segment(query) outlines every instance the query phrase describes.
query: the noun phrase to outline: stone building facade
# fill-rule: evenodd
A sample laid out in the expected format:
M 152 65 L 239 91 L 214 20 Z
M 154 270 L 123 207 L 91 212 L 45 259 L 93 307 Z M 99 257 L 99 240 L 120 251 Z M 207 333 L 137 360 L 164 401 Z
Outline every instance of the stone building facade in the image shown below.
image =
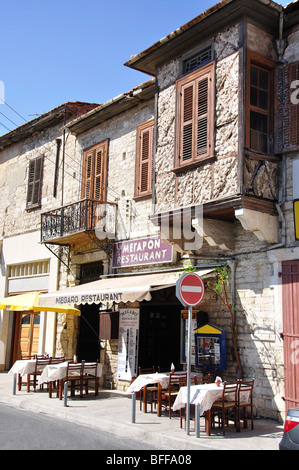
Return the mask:
M 296 71 L 291 83 L 298 82 L 298 1 L 285 8 L 275 3 L 258 0 L 224 0 L 144 51 L 132 57 L 126 65 L 153 77 L 137 87 L 64 124 L 66 139 L 64 193 L 62 204 L 57 204 L 46 188 L 50 188 L 53 175 L 45 175 L 50 180 L 43 190 L 42 224 L 30 214 L 27 227 L 41 227 L 42 242 L 51 248 L 57 276 L 49 289 L 48 302 L 61 302 L 69 298 L 81 308 L 81 319 L 59 315 L 53 319 L 52 330 L 56 332 L 53 353 L 99 358 L 103 365 L 102 385 L 125 389 L 140 367 L 160 366 L 169 368 L 172 361 L 178 369 L 186 366 L 185 338 L 186 324 L 181 305 L 175 295 L 175 282 L 186 266 L 195 268 L 204 278 L 207 288 L 193 327 L 208 323 L 226 332 L 226 369 L 219 372 L 225 380 L 235 380 L 239 373 L 233 346 L 230 311 L 215 291 L 209 288 L 217 278 L 216 268 L 228 265 L 229 269 L 228 299 L 235 309 L 238 353 L 242 364 L 244 378 L 255 378 L 254 412 L 259 416 L 282 419 L 286 405 L 298 402 L 299 376 L 297 361 L 287 361 L 296 350 L 285 338 L 299 335 L 295 320 L 288 322 L 287 286 L 294 284 L 299 255 L 294 220 L 294 200 L 299 199 L 298 184 L 298 101 L 289 103 L 288 70 Z M 5 238 L 20 233 L 13 225 L 23 217 L 24 206 L 17 219 L 15 196 L 24 193 L 25 168 L 18 178 L 3 178 L 3 226 L 9 223 L 9 230 L 3 237 L 3 254 Z M 146 262 L 154 252 L 147 249 L 155 243 L 164 243 L 165 252 L 172 246 L 172 257 Z M 132 329 L 135 339 L 125 335 L 120 318 L 127 313 L 139 319 Z M 123 342 L 134 344 L 125 364 L 129 371 L 124 374 Z M 6 186 L 14 185 L 13 198 L 14 210 L 9 210 Z M 42 133 L 36 136 L 35 151 L 40 152 Z M 3 166 L 13 162 L 3 149 Z M 287 332 L 285 327 L 291 323 L 295 329 Z M 191 366 L 196 369 L 195 350 Z M 3 266 L 8 264 L 5 255 L 2 259 Z M 291 374 L 295 379 L 295 385 L 290 383 Z M 294 290 L 295 304 L 299 293 Z M 87 224 L 91 213 L 92 225 Z M 54 134 L 46 140 L 53 142 Z

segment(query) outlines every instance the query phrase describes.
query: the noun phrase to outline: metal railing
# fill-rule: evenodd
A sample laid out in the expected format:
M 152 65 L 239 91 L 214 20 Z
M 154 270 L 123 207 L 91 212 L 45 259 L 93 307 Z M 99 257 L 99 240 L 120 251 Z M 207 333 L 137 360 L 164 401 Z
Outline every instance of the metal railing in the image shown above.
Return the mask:
M 115 238 L 116 216 L 117 203 L 105 202 L 86 198 L 75 203 L 69 204 L 64 206 L 41 214 L 41 241 L 46 242 L 81 232 L 95 230 L 95 233 L 98 238 Z

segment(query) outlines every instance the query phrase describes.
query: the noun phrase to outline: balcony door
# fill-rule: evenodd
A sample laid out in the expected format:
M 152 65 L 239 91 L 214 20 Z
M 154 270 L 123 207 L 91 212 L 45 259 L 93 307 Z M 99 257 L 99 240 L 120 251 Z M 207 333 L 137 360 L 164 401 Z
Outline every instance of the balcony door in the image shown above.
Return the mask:
M 81 195 L 82 199 L 86 199 L 86 198 L 99 201 L 105 201 L 106 195 L 107 158 L 108 142 L 107 140 L 85 150 L 83 157 L 83 167 L 82 180 Z
M 107 140 L 85 150 L 83 157 L 83 167 L 81 193 L 81 197 L 85 202 L 82 207 L 81 212 L 81 226 L 88 230 L 93 229 L 97 224 L 99 216 L 99 209 L 95 201 L 105 201 L 106 197 L 107 184 L 106 180 L 107 176 L 107 160 L 108 142 Z

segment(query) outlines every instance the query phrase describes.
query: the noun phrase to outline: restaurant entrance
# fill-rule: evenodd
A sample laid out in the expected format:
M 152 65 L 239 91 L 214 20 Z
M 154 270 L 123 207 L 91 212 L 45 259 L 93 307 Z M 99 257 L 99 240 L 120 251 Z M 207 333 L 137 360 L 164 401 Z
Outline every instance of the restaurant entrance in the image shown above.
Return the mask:
M 100 358 L 99 326 L 99 305 L 93 304 L 81 305 L 80 327 L 77 350 L 77 354 L 79 361 L 85 360 L 86 361 L 93 362 Z
M 176 300 L 174 287 L 152 292 L 152 300 L 149 302 L 142 302 L 140 307 L 140 323 L 139 342 L 138 365 L 142 368 L 146 368 L 154 366 L 170 370 L 171 363 L 175 364 L 176 369 L 180 369 L 180 314 L 182 307 L 180 303 Z

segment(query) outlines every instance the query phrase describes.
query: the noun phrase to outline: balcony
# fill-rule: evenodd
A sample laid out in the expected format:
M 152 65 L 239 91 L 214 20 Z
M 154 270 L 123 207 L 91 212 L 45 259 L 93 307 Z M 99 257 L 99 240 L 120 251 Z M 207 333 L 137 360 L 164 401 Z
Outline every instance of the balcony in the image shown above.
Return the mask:
M 115 238 L 116 219 L 117 203 L 106 202 L 89 199 L 84 199 L 79 201 L 41 214 L 41 242 L 46 244 L 61 245 L 73 245 L 83 243 L 91 239 L 98 240 L 108 239 L 110 240 Z

